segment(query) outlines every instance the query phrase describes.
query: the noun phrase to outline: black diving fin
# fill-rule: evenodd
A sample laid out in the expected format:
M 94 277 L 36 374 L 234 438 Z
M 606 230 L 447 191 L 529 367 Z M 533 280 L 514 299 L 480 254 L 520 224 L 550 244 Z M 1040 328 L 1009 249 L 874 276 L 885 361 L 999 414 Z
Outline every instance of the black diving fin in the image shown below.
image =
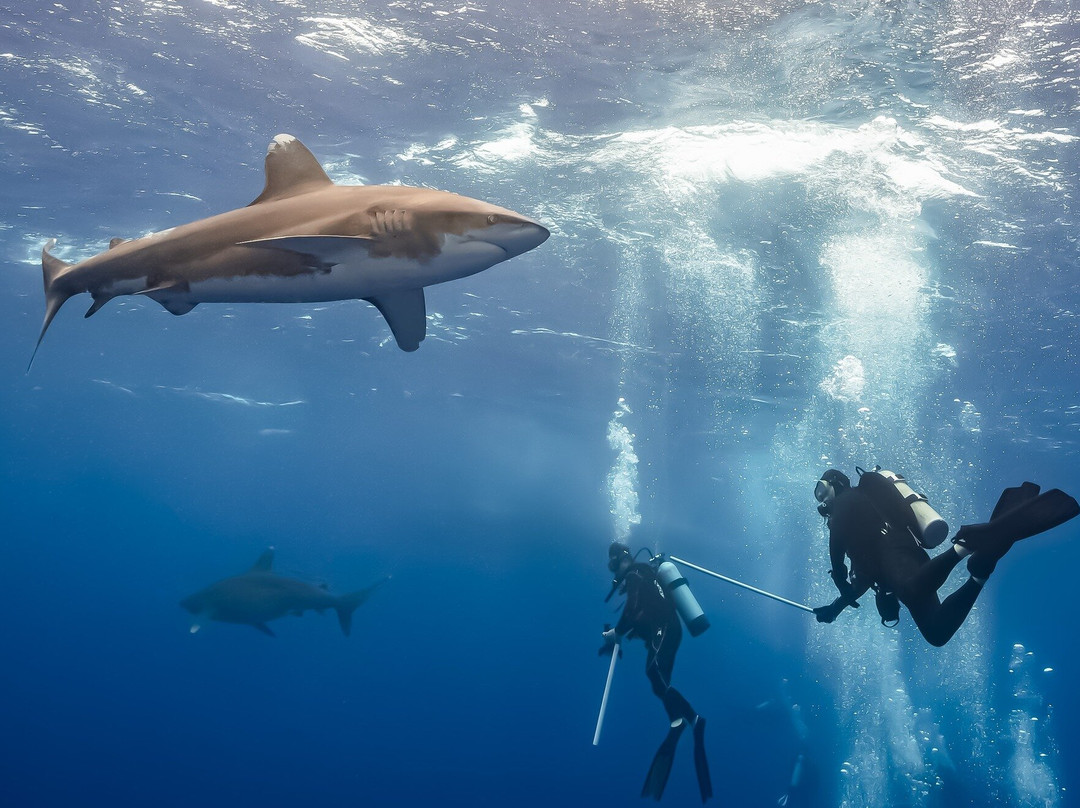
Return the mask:
M 1004 488 L 991 515 L 990 522 L 1035 498 L 1040 492 L 1040 486 L 1030 482 L 1025 482 L 1019 487 Z
M 704 744 L 705 719 L 699 715 L 694 724 L 694 760 L 700 793 L 703 803 L 707 802 L 713 795 L 711 780 Z
M 1075 517 L 1080 514 L 1080 506 L 1074 498 L 1059 489 L 1051 489 L 1012 509 L 988 523 L 999 537 L 1008 539 L 1008 544 L 1033 536 L 1051 529 Z
M 1080 506 L 1075 499 L 1059 489 L 1052 489 L 1036 496 L 1031 496 L 1032 491 L 1037 491 L 1038 487 L 1030 483 L 1026 483 L 1017 489 L 1007 489 L 1002 495 L 1002 500 L 1010 500 L 1014 506 L 1000 514 L 1001 500 L 995 510 L 996 517 L 984 524 L 962 526 L 956 534 L 955 541 L 975 553 L 968 561 L 969 572 L 983 579 L 992 572 L 997 562 L 1016 542 L 1039 534 L 1066 522 L 1080 514 Z M 1026 487 L 1027 500 L 1023 499 Z M 1017 493 L 1006 496 L 1011 490 Z
M 671 727 L 667 735 L 655 755 L 649 770 L 641 793 L 642 797 L 653 797 L 657 802 L 661 799 L 668 780 L 677 745 L 682 733 L 688 724 L 685 720 L 680 719 L 678 724 Z

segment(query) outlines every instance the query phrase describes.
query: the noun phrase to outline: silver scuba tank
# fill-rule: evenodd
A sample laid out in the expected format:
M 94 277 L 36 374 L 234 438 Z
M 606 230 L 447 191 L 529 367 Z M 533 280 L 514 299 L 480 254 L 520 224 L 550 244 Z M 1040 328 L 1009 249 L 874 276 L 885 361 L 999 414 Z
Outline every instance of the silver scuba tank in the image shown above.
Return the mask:
M 708 620 L 678 568 L 671 561 L 662 561 L 657 570 L 657 576 L 665 589 L 673 598 L 677 612 L 686 625 L 691 636 L 696 637 L 703 633 L 710 625 Z
M 916 538 L 924 548 L 931 549 L 935 548 L 943 542 L 949 533 L 948 525 L 940 515 L 930 506 L 926 497 L 916 492 L 908 486 L 903 476 L 890 470 L 877 469 L 877 473 L 889 480 L 903 497 L 904 501 L 911 510 L 918 528 Z

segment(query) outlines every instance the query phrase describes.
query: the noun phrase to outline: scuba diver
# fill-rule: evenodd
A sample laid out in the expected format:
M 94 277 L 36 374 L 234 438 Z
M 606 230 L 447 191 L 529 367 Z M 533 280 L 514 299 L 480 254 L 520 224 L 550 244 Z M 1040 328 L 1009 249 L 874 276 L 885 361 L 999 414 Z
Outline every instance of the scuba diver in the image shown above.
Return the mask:
M 666 590 L 651 564 L 635 562 L 628 545 L 617 541 L 610 545 L 608 569 L 615 575 L 607 601 L 617 591 L 626 595 L 626 602 L 615 628 L 605 628 L 600 655 L 611 654 L 623 637 L 643 639 L 647 647 L 646 675 L 656 696 L 662 701 L 670 722 L 669 732 L 656 753 L 646 778 L 641 794 L 660 801 L 667 782 L 678 741 L 688 725 L 693 728 L 695 765 L 700 793 L 703 803 L 713 795 L 704 744 L 705 719 L 698 715 L 683 695 L 670 684 L 675 658 L 682 636 L 682 629 L 673 596 Z
M 923 547 L 936 547 L 948 533 L 948 528 L 922 497 L 903 484 L 903 478 L 890 472 L 856 470 L 862 475 L 856 488 L 846 475 L 831 468 L 816 483 L 815 495 L 829 528 L 830 574 L 840 594 L 831 604 L 813 609 L 818 621 L 831 624 L 846 606 L 858 607 L 858 598 L 873 587 L 883 624 L 894 625 L 899 618 L 899 602 L 906 606 L 920 632 L 931 645 L 939 647 L 947 643 L 963 623 L 996 564 L 1017 541 L 1042 533 L 1079 515 L 1080 507 L 1075 499 L 1056 488 L 1040 494 L 1040 487 L 1030 482 L 1003 491 L 988 523 L 961 526 L 954 536 L 951 548 L 932 558 Z M 941 602 L 937 591 L 964 557 L 971 577 Z M 923 532 L 933 527 L 941 538 L 926 542 Z M 850 580 L 844 557 L 850 558 L 852 567 Z

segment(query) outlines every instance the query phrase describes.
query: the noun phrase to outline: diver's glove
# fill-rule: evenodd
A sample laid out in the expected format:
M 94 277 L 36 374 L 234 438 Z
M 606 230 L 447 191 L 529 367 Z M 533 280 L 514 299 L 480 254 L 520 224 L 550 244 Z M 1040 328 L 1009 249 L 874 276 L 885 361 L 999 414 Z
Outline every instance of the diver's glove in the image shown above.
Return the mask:
M 614 628 L 606 627 L 602 633 L 603 643 L 597 654 L 604 657 L 612 654 L 615 647 L 618 642 L 618 636 Z M 620 659 L 622 656 L 622 650 L 620 649 L 619 653 Z

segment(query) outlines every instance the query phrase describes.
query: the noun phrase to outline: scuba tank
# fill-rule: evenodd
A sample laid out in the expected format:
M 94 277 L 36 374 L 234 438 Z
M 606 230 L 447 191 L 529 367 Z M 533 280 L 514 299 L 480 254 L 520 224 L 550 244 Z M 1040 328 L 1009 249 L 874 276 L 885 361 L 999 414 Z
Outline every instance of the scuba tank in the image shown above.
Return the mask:
M 860 474 L 860 489 L 866 483 L 870 483 L 867 487 L 871 493 L 879 495 L 882 499 L 881 503 L 887 519 L 892 518 L 909 529 L 921 547 L 928 549 L 933 549 L 940 545 L 948 535 L 949 529 L 943 518 L 930 506 L 926 497 L 914 491 L 900 474 L 876 466 L 872 472 L 865 472 L 857 468 Z M 878 480 L 887 481 L 889 485 L 881 485 Z
M 910 488 L 907 484 L 903 476 L 895 472 L 879 469 L 878 473 L 891 482 L 897 491 L 901 494 L 912 513 L 918 529 L 914 533 L 921 546 L 927 549 L 933 549 L 940 545 L 948 535 L 949 529 L 947 524 L 941 516 L 930 506 L 926 497 Z
M 686 625 L 691 636 L 696 637 L 703 633 L 711 625 L 678 568 L 671 561 L 663 560 L 657 568 L 657 576 L 666 592 L 670 594 L 674 601 L 676 609 L 680 617 Z

